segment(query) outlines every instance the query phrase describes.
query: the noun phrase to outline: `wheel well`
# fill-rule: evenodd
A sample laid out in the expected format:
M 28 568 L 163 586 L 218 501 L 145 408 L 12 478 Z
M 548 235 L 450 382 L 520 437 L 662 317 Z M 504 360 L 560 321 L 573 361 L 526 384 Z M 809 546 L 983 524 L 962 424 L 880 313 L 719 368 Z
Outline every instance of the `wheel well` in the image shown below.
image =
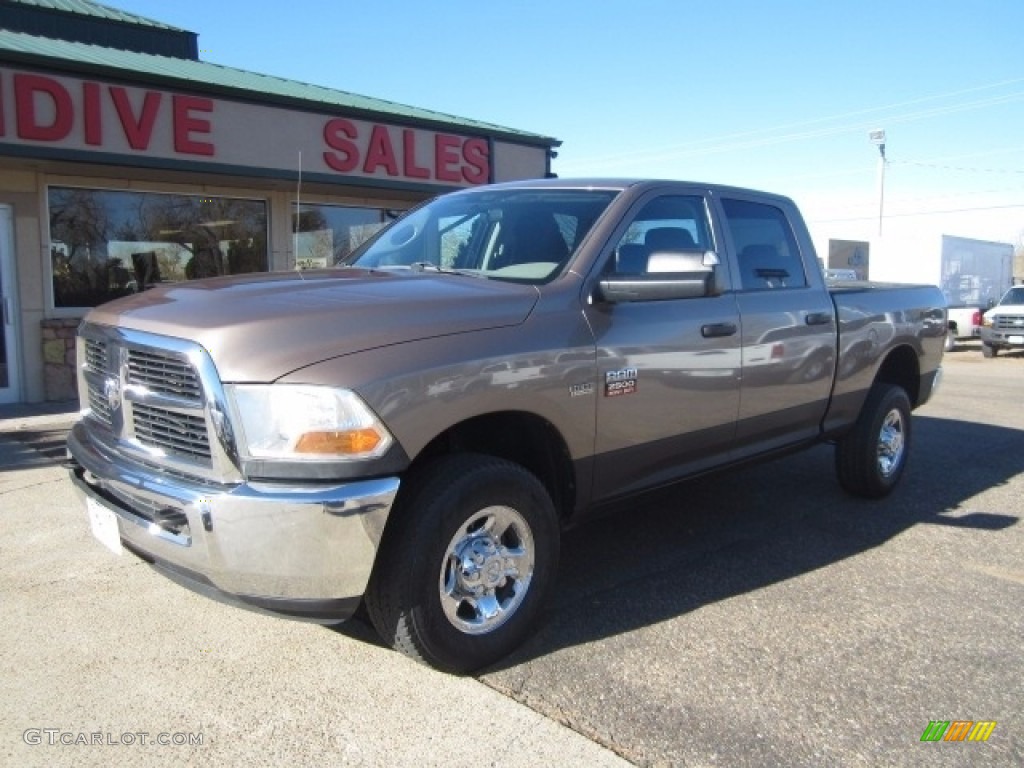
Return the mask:
M 415 459 L 410 469 L 443 455 L 458 453 L 478 453 L 499 457 L 520 465 L 535 475 L 546 488 L 556 509 L 562 518 L 567 518 L 573 510 L 576 497 L 575 475 L 568 448 L 559 432 L 550 422 L 533 414 L 522 412 L 499 412 L 479 416 L 452 426 L 432 440 Z
M 880 368 L 875 380 L 897 385 L 901 387 L 907 392 L 912 404 L 916 407 L 919 401 L 920 389 L 920 370 L 917 354 L 908 346 L 900 346 L 890 352 Z
M 949 320 L 947 324 L 947 329 L 954 332 L 958 332 L 958 323 L 954 320 Z

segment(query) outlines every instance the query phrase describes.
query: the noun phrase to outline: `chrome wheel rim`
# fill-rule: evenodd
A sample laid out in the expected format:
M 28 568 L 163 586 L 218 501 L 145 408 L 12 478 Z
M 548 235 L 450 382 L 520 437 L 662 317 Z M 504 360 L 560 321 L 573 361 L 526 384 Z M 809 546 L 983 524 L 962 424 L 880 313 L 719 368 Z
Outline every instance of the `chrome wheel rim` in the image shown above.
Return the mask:
M 880 431 L 877 449 L 877 464 L 879 471 L 883 477 L 889 477 L 896 471 L 902 462 L 905 451 L 905 427 L 902 413 L 897 409 L 891 409 L 885 418 Z
M 531 529 L 522 515 L 510 507 L 492 506 L 478 511 L 463 524 L 449 542 L 440 570 L 439 587 L 440 600 L 445 615 L 455 628 L 466 634 L 479 635 L 494 631 L 508 620 L 524 601 L 533 577 L 535 550 Z

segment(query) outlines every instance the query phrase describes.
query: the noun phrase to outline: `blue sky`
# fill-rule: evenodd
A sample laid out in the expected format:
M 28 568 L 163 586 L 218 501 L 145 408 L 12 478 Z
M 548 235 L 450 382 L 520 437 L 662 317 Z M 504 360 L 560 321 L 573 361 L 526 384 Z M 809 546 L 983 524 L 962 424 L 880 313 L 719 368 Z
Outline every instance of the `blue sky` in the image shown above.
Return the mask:
M 106 0 L 109 5 L 197 32 L 202 59 L 550 135 L 564 141 L 553 169 L 560 175 L 654 176 L 750 186 L 790 195 L 801 205 L 820 250 L 830 237 L 861 239 L 878 234 L 878 152 L 868 139 L 870 129 L 883 128 L 887 135 L 884 232 L 941 233 L 1018 243 L 1024 236 L 1024 3 L 1020 0 L 916 1 L 748 0 L 637 0 L 401 1 L 351 2 L 304 0 L 270 4 L 238 0 Z

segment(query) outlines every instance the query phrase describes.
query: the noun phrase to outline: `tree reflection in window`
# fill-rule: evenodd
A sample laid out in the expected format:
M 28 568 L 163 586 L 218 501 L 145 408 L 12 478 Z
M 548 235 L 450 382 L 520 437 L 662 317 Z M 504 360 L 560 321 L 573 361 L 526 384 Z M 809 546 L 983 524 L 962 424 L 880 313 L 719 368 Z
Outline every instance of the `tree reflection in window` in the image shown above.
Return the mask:
M 163 283 L 210 277 L 267 270 L 267 214 L 265 201 L 205 196 L 51 187 L 48 193 L 54 303 L 56 307 L 89 307 Z
M 313 269 L 333 266 L 338 263 L 395 217 L 398 213 L 377 208 L 357 207 L 303 203 L 300 211 L 294 203 L 292 209 L 292 225 L 296 248 L 295 265 L 297 269 Z

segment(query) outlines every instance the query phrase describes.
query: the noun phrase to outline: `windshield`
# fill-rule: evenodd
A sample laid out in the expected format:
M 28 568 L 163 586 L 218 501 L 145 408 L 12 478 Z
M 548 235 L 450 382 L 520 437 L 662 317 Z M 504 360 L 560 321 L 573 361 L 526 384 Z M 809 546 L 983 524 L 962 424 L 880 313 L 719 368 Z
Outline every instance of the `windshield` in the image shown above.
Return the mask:
M 1003 297 L 999 303 L 1003 305 L 1024 305 L 1024 286 L 1011 288 Z
M 562 272 L 586 234 L 617 193 L 611 190 L 518 189 L 495 190 L 491 189 L 452 194 L 440 197 L 412 211 L 385 229 L 342 261 L 340 265 L 377 269 L 422 269 L 450 271 L 536 284 L 547 282 Z

